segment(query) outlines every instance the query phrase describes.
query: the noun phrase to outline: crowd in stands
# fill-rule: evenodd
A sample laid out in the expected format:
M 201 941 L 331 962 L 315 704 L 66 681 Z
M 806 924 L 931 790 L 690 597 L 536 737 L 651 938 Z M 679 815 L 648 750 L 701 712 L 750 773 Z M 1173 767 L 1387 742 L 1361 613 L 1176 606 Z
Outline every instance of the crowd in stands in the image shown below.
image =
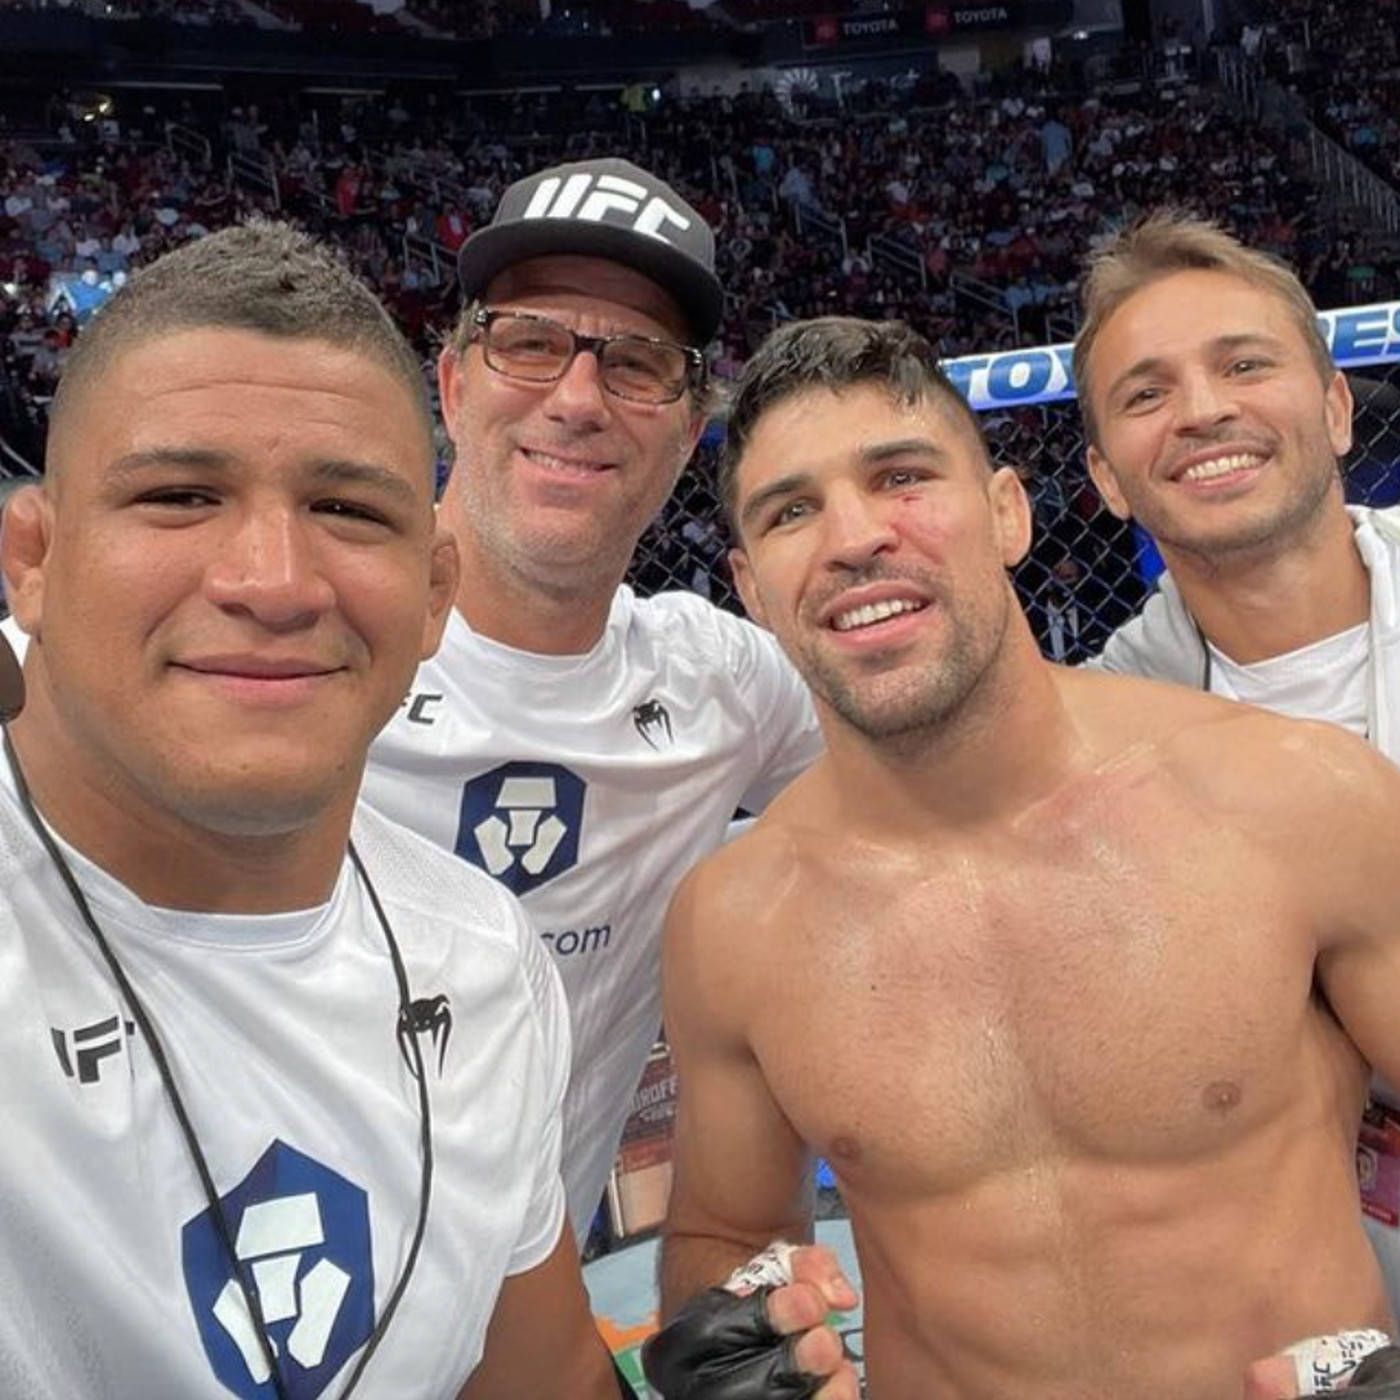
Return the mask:
M 294 97 L 216 114 L 191 108 L 119 114 L 58 144 L 0 144 L 0 326 L 10 404 L 0 403 L 0 436 L 37 461 L 43 407 L 82 319 L 130 269 L 210 229 L 260 210 L 291 218 L 334 242 L 395 313 L 427 363 L 456 310 L 451 255 L 523 169 L 587 155 L 629 153 L 677 185 L 715 225 L 729 308 L 712 350 L 715 373 L 732 377 L 761 335 L 782 319 L 834 311 L 911 320 L 952 355 L 1069 338 L 1077 269 L 1094 232 L 1156 203 L 1186 202 L 1221 218 L 1253 245 L 1279 253 L 1303 271 L 1322 307 L 1400 296 L 1395 256 L 1298 178 L 1286 147 L 1244 120 L 1212 89 L 1180 81 L 1111 99 L 1080 96 L 1048 74 L 1026 72 L 974 97 L 938 74 L 897 90 L 872 84 L 838 112 L 754 92 L 665 100 L 641 112 L 600 93 L 507 97 L 458 109 L 409 95 L 311 110 Z M 1021 469 L 1037 513 L 1039 543 L 1021 578 L 1048 650 L 1074 660 L 1139 603 L 1143 591 L 1132 534 L 1106 516 L 1084 474 L 1077 416 L 1071 408 L 1028 408 L 987 418 L 993 452 Z M 637 571 L 640 587 L 677 580 L 725 599 L 724 534 L 703 459 L 646 541 Z M 200 140 L 170 142 L 165 124 L 171 118 Z M 239 156 L 239 178 L 229 176 L 228 155 Z
M 406 11 L 428 26 L 434 33 L 474 40 L 486 39 L 504 32 L 516 30 L 522 19 L 519 5 L 512 6 L 505 0 L 480 0 L 476 4 L 462 5 L 453 0 L 407 0 Z
M 1400 184 L 1400 0 L 1280 0 L 1263 9 L 1251 35 L 1251 47 L 1258 46 L 1269 72 L 1309 100 L 1311 116 L 1344 147 L 1392 185 Z
M 116 21 L 149 19 L 201 26 L 259 26 L 347 34 L 371 32 L 403 36 L 414 34 L 429 40 L 447 38 L 481 40 L 504 34 L 521 35 L 533 33 L 614 35 L 705 29 L 714 21 L 682 0 L 582 0 L 578 3 L 556 5 L 547 17 L 541 16 L 538 0 L 406 0 L 389 11 L 366 0 L 0 0 L 0 14 L 9 9 L 63 10 Z
M 246 7 L 237 0 L 0 0 L 0 14 L 7 8 L 67 11 L 107 20 L 122 21 L 153 19 L 205 27 L 257 24 L 258 11 Z

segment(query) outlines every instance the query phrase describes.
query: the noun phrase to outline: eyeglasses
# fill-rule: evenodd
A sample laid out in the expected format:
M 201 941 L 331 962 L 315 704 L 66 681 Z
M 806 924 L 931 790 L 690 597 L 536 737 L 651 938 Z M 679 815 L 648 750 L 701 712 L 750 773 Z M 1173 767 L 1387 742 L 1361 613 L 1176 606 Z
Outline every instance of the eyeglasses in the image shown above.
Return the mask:
M 562 378 L 580 352 L 590 352 L 596 356 L 602 386 L 612 395 L 631 402 L 658 404 L 674 402 L 689 388 L 702 385 L 705 372 L 704 357 L 698 349 L 661 339 L 636 334 L 585 336 L 552 319 L 530 313 L 478 308 L 471 318 L 475 328 L 472 339 L 481 344 L 486 365 L 503 376 L 531 383 L 552 383 Z

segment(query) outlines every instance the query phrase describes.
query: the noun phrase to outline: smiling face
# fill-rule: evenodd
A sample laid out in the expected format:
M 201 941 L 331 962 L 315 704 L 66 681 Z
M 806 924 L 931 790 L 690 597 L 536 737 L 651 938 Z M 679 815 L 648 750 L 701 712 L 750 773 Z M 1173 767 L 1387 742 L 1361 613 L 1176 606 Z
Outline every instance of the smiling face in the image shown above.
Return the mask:
M 453 544 L 434 532 L 430 443 L 406 386 L 374 360 L 322 341 L 278 339 L 244 331 L 202 329 L 166 334 L 122 352 L 67 406 L 46 489 L 10 502 L 3 539 L 4 576 L 14 614 L 34 640 L 27 659 L 29 752 L 65 793 L 97 792 L 140 824 L 144 813 L 224 835 L 262 835 L 305 828 L 334 804 L 349 812 L 369 743 L 402 699 L 418 661 L 436 648 L 456 579 Z
M 1162 277 L 1131 296 L 1106 320 L 1090 352 L 1090 393 L 1097 438 L 1087 454 L 1091 475 L 1108 505 L 1119 518 L 1134 517 L 1166 550 L 1177 549 L 1209 557 L 1289 544 L 1333 501 L 1338 510 L 1342 500 L 1336 461 L 1351 445 L 1352 400 L 1344 377 L 1336 371 L 1324 380 L 1298 326 L 1282 299 L 1231 273 L 1192 269 Z
M 1023 491 L 1009 468 L 993 472 L 965 415 L 932 393 L 906 408 L 877 383 L 858 383 L 838 393 L 824 388 L 799 391 L 765 411 L 753 428 L 737 467 L 735 500 L 742 544 L 731 556 L 736 582 L 750 614 L 773 631 L 820 701 L 858 732 L 877 740 L 939 725 L 964 704 L 1001 651 L 1015 602 L 1005 570 L 1022 556 L 1029 542 L 1029 513 Z
M 462 545 L 464 557 L 463 604 L 469 611 L 485 580 L 507 578 L 553 593 L 580 591 L 610 595 L 625 571 L 637 539 L 664 503 L 695 444 L 703 419 L 690 392 L 670 404 L 650 405 L 623 400 L 603 390 L 594 354 L 582 353 L 554 383 L 524 383 L 486 367 L 479 344 L 444 352 L 439 370 L 444 416 L 457 456 L 443 511 Z M 647 278 L 615 262 L 571 255 L 535 258 L 506 269 L 491 285 L 484 302 L 490 309 L 534 312 L 588 335 L 638 334 L 685 344 L 689 339 L 681 313 L 667 293 Z

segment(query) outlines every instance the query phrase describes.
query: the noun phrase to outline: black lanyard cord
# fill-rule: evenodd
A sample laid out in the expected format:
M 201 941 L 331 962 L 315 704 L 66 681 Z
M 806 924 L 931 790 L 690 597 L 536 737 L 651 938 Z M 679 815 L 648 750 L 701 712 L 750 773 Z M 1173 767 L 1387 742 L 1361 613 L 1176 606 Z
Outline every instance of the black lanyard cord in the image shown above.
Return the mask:
M 419 1039 L 412 1026 L 412 997 L 400 950 L 375 888 L 352 841 L 348 847 L 349 856 L 373 907 L 386 940 L 399 995 L 399 1025 L 408 1027 L 407 1041 L 410 1046 L 418 1092 L 420 1123 L 420 1154 L 421 1166 L 418 1216 L 414 1233 L 402 1270 L 377 1324 L 350 1376 L 339 1400 L 348 1400 L 368 1362 L 377 1349 L 399 1305 L 417 1260 L 425 1233 L 430 1203 L 434 1161 L 431 1113 L 426 1071 Z
M 287 1393 L 262 1311 L 258 1292 L 238 1256 L 234 1238 L 204 1154 L 155 1026 L 111 947 L 69 865 L 36 807 L 5 724 L 2 743 L 13 773 L 21 806 L 94 940 L 148 1048 L 203 1189 L 214 1227 L 231 1265 L 253 1325 L 278 1400 L 287 1400 Z M 433 1168 L 431 1113 L 424 1062 L 418 1038 L 412 1031 L 411 993 L 400 950 L 376 890 L 352 842 L 347 852 L 374 910 L 386 942 L 398 992 L 399 1025 L 408 1025 L 413 1069 L 418 1088 L 421 1169 L 418 1212 L 415 1230 L 400 1276 L 339 1398 L 349 1400 L 370 1358 L 377 1349 L 402 1298 L 421 1249 L 429 1209 Z
M 1199 688 L 1206 693 L 1211 693 L 1213 678 L 1213 659 L 1211 647 L 1198 621 L 1192 616 L 1191 621 L 1202 649 L 1203 661 Z

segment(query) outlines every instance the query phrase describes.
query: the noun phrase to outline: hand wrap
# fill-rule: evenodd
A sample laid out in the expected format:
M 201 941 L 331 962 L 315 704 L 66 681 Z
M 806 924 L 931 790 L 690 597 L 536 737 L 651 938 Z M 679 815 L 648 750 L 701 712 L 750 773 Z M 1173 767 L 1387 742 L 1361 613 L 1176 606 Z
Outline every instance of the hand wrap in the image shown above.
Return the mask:
M 1367 1391 L 1358 1388 L 1400 1379 L 1400 1352 L 1385 1334 L 1375 1329 L 1360 1329 L 1306 1339 L 1286 1348 L 1284 1354 L 1292 1358 L 1300 1397 L 1344 1390 L 1363 1396 Z M 1400 1388 L 1394 1392 L 1400 1400 Z

